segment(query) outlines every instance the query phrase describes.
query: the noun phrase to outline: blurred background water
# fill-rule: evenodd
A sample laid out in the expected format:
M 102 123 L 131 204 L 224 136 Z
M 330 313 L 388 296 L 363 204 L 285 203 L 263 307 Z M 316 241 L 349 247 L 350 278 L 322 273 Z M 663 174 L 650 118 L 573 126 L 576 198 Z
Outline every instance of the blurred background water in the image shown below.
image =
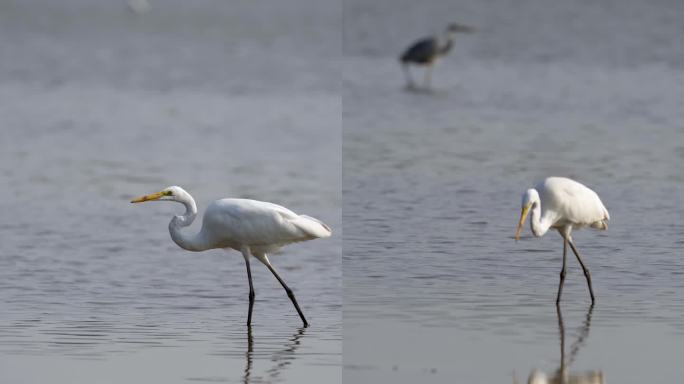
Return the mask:
M 356 383 L 498 383 L 549 382 L 561 365 L 561 339 L 565 348 L 565 374 L 583 382 L 656 383 L 679 382 L 684 372 L 678 358 L 684 351 L 683 209 L 684 95 L 683 3 L 674 1 L 615 0 L 550 2 L 539 0 L 508 1 L 504 0 L 470 1 L 346 0 L 344 6 L 343 122 L 343 167 L 344 381 Z M 598 192 L 613 218 L 607 232 L 579 231 L 573 236 L 592 273 L 598 303 L 591 309 L 585 281 L 575 257 L 570 258 L 560 317 L 554 304 L 562 255 L 562 239 L 553 232 L 538 240 L 528 230 L 517 244 L 513 239 L 523 191 L 550 174 L 575 178 Z M 416 38 L 440 31 L 453 21 L 476 27 L 476 34 L 457 36 L 452 54 L 435 65 L 432 92 L 407 92 L 397 57 Z
M 0 1 L 0 254 L 0 381 L 10 383 L 172 383 L 191 382 L 266 383 L 315 381 L 333 383 L 341 381 L 341 231 L 340 224 L 341 106 L 339 69 L 341 4 L 333 1 L 294 0 L 290 1 L 152 1 L 148 13 L 135 14 L 124 1 L 96 2 L 84 0 Z M 256 293 L 252 334 L 245 328 L 248 286 L 242 256 L 217 250 L 196 254 L 181 250 L 169 239 L 167 223 L 182 208 L 169 203 L 132 205 L 129 198 L 175 184 L 185 187 L 198 201 L 200 214 L 211 200 L 229 196 L 272 201 L 323 220 L 335 230 L 333 238 L 290 246 L 271 259 L 294 291 L 312 326 L 304 330 L 287 296 L 268 270 L 254 263 L 253 270 Z

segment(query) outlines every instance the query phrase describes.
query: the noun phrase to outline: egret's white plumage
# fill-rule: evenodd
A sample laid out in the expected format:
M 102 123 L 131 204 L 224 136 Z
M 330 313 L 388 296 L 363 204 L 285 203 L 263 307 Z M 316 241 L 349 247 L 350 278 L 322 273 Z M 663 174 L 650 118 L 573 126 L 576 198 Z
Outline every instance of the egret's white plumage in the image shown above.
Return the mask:
M 557 298 L 558 303 L 560 299 L 565 275 L 566 253 L 566 244 L 570 245 L 584 271 L 588 284 L 593 303 L 594 297 L 589 270 L 584 264 L 575 246 L 571 236 L 572 230 L 587 227 L 603 230 L 607 229 L 610 217 L 607 210 L 596 193 L 592 190 L 580 183 L 564 177 L 549 177 L 538 183 L 535 188 L 529 189 L 523 194 L 521 215 L 515 237 L 518 240 L 528 213 L 531 213 L 530 223 L 533 234 L 538 237 L 542 236 L 551 228 L 558 230 L 564 240 L 563 265 Z
M 588 226 L 598 229 L 607 229 L 607 222 L 609 218 L 609 214 L 596 193 L 592 190 L 580 183 L 564 177 L 549 177 L 538 183 L 534 189 L 530 189 L 523 195 L 523 206 L 533 204 L 531 210 L 532 216 L 530 221 L 532 232 L 538 237 L 544 235 L 549 228 L 562 229 L 570 226 L 572 230 Z
M 182 215 L 174 216 L 168 227 L 173 241 L 183 249 L 197 252 L 216 248 L 233 249 L 242 253 L 246 261 L 250 290 L 250 304 L 247 324 L 251 324 L 251 315 L 254 298 L 249 261 L 249 257 L 253 256 L 266 265 L 284 287 L 298 312 L 305 326 L 308 324 L 291 291 L 279 276 L 270 262 L 267 255 L 290 243 L 298 242 L 331 236 L 331 229 L 321 221 L 307 215 L 299 215 L 284 207 L 272 203 L 246 199 L 227 198 L 212 202 L 205 211 L 201 229 L 197 234 L 187 233 L 181 229 L 191 225 L 197 215 L 197 206 L 192 196 L 180 187 L 172 186 L 154 194 L 142 196 L 131 201 L 133 203 L 148 201 L 175 201 L 184 205 L 187 211 Z
M 288 244 L 320 238 L 329 237 L 331 233 L 330 228 L 318 220 L 305 215 L 299 215 L 284 207 L 272 203 L 246 199 L 227 198 L 212 202 L 206 209 L 203 219 L 202 228 L 196 236 L 202 245 L 201 249 L 187 249 L 193 251 L 200 251 L 212 248 L 231 248 L 239 251 L 244 245 L 249 246 L 252 253 L 271 253 Z M 185 248 L 183 243 L 177 244 Z

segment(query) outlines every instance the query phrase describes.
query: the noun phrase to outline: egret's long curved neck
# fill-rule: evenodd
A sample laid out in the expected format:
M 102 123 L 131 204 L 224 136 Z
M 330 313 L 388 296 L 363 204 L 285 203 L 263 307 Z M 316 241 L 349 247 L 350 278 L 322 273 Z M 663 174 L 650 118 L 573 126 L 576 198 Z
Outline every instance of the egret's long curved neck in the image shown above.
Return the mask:
M 181 228 L 189 226 L 193 223 L 197 215 L 197 207 L 193 198 L 189 195 L 188 195 L 176 200 L 185 206 L 186 210 L 184 214 L 179 216 L 174 216 L 169 225 L 169 231 L 172 239 L 177 245 L 186 250 L 191 251 L 202 251 L 208 249 L 202 232 L 193 235 L 182 232 Z
M 532 231 L 535 236 L 540 237 L 544 235 L 549 229 L 552 223 L 547 214 L 542 217 L 541 207 L 541 203 L 538 198 L 534 200 L 532 209 L 531 210 L 531 215 L 530 222 Z

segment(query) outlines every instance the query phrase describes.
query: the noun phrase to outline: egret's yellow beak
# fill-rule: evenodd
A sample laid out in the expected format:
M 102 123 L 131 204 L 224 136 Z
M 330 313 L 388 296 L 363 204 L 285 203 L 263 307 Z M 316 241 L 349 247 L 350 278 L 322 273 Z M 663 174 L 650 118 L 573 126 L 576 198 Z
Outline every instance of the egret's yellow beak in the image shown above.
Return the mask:
M 518 226 L 515 235 L 515 240 L 518 241 L 520 237 L 521 232 L 527 216 L 532 205 L 532 203 L 529 203 L 528 205 L 523 208 L 521 214 Z
M 131 203 L 138 203 L 148 201 L 152 201 L 157 200 L 166 195 L 162 192 L 158 192 L 152 194 L 141 196 L 132 200 L 131 199 Z

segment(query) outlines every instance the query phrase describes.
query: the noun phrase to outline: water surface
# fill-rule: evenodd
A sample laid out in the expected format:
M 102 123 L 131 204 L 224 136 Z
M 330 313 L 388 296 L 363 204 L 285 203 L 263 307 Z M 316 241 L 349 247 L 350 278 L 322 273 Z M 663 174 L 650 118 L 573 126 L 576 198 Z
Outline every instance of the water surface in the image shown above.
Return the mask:
M 669 383 L 679 381 L 683 372 L 678 357 L 684 350 L 684 260 L 681 256 L 684 174 L 679 166 L 684 158 L 683 109 L 684 53 L 680 47 L 682 5 L 678 2 L 606 1 L 553 3 L 538 1 L 421 1 L 345 1 L 344 122 L 343 150 L 344 294 L 344 381 L 390 383 L 521 383 L 543 374 L 551 378 L 561 365 L 561 334 L 564 341 L 564 372 L 596 381 L 630 383 Z M 537 240 L 528 230 L 517 244 L 513 239 L 523 191 L 550 174 L 575 178 L 598 192 L 612 217 L 607 232 L 579 231 L 573 237 L 591 271 L 598 303 L 590 310 L 586 284 L 576 259 L 570 256 L 561 312 L 565 332 L 560 332 L 559 317 L 554 304 L 561 262 L 562 240 L 555 232 Z M 440 29 L 452 20 L 472 25 L 479 33 L 457 38 L 453 53 L 435 67 L 432 92 L 407 92 L 396 57 L 413 39 Z
M 128 11 L 123 1 L 98 4 L 77 0 L 55 2 L 33 0 L 0 4 L 0 51 L 4 52 L 0 70 L 0 231 L 0 381 L 15 383 L 112 383 L 133 382 L 156 383 L 224 382 L 228 383 L 341 382 L 340 120 L 341 107 L 335 67 L 339 51 L 339 36 L 326 31 L 340 19 L 336 4 L 301 0 L 286 6 L 264 1 L 204 2 L 191 5 L 181 1 L 153 2 L 150 12 L 139 16 Z M 182 185 L 196 198 L 201 213 L 211 200 L 231 196 L 271 201 L 324 220 L 335 230 L 333 238 L 293 245 L 270 258 L 294 291 L 311 325 L 305 329 L 282 288 L 265 267 L 252 263 L 256 300 L 251 334 L 246 327 L 248 288 L 243 258 L 238 253 L 216 250 L 192 254 L 177 247 L 169 237 L 167 224 L 183 207 L 170 203 L 129 204 L 130 198 L 169 186 Z M 197 222 L 189 231 L 200 230 Z M 308 39 L 317 30 L 317 39 Z

